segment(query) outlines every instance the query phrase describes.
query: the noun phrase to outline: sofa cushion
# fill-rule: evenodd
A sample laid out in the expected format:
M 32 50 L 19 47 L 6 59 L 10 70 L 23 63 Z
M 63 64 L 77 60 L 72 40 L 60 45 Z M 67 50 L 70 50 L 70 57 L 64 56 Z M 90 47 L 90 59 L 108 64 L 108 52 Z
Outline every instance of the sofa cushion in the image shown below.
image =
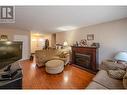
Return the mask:
M 107 88 L 98 83 L 97 83 L 93 81 L 87 86 L 86 90 L 87 89 L 107 89 Z
M 95 80 L 95 82 L 100 84 L 105 87 L 109 89 L 123 89 L 123 85 L 122 80 L 112 79 L 114 78 L 109 77 L 107 71 L 103 70 L 100 70 L 97 74 L 93 79 L 94 82 Z
M 107 72 L 110 77 L 116 79 L 123 79 L 124 75 L 125 75 L 126 71 L 122 70 L 118 69 L 120 70 L 108 70 Z
M 124 88 L 126 88 L 127 90 L 127 70 L 126 73 L 123 78 L 123 84 Z
M 59 57 L 64 58 L 64 52 L 61 52 L 59 55 Z
M 3 68 L 3 69 L 0 69 L 0 80 L 11 80 L 17 76 L 15 76 L 16 74 L 19 75 L 20 78 L 20 75 L 22 76 L 21 74 L 22 72 L 18 71 L 21 70 L 20 63 L 19 61 L 16 61 L 16 62 L 12 63 L 11 64 Z M 20 75 L 19 75 L 20 72 Z M 17 73 L 18 73 L 18 74 Z
M 66 55 L 69 53 L 65 51 L 61 52 L 62 53 L 58 56 L 61 58 L 66 58 Z

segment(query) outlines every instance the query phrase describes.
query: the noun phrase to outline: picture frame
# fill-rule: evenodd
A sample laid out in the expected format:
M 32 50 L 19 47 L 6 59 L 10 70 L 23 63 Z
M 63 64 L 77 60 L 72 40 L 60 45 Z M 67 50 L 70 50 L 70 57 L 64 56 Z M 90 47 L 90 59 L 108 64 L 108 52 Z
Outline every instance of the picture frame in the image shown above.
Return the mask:
M 94 40 L 94 34 L 87 34 L 87 39 L 88 41 L 93 40 Z

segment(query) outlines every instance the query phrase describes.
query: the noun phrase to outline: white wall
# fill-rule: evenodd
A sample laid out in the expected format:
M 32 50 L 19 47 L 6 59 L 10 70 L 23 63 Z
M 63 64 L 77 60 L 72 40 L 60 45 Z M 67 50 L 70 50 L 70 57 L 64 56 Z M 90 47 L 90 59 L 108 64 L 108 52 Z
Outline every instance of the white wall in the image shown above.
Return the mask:
M 56 42 L 58 43 L 62 43 L 66 40 L 69 44 L 72 44 L 76 42 L 76 41 L 80 41 L 80 40 L 85 38 L 86 40 L 86 35 L 89 34 L 94 34 L 95 40 L 92 42 L 98 42 L 100 43 L 99 56 L 99 62 L 100 64 L 102 60 L 106 59 L 113 58 L 113 57 L 117 52 L 122 51 L 127 51 L 127 41 L 126 43 L 127 39 L 127 18 L 125 19 L 124 19 L 116 21 L 109 22 L 101 24 L 91 26 L 82 28 L 79 29 L 74 31 L 62 32 L 56 33 Z

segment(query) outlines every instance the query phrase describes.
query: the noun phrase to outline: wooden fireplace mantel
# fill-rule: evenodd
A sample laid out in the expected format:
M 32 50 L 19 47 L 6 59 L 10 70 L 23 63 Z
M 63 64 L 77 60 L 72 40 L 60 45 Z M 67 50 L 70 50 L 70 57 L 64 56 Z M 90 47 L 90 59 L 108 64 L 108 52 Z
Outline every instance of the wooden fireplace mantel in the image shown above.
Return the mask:
M 83 47 L 77 46 L 79 47 L 75 46 L 70 47 L 72 48 L 72 64 L 78 65 L 79 67 L 87 69 L 91 71 L 95 71 L 95 73 L 98 69 L 98 52 L 99 50 L 98 49 L 100 48 L 96 47 Z M 81 62 L 82 63 L 75 61 L 77 60 L 76 57 L 77 59 L 76 54 L 81 54 L 82 56 L 82 54 L 90 56 L 89 63 L 89 67 L 82 66 L 84 65 L 82 64 L 87 64 L 84 62 L 85 63 Z M 84 58 L 82 57 L 80 58 L 78 57 L 80 60 L 86 60 L 81 58 Z

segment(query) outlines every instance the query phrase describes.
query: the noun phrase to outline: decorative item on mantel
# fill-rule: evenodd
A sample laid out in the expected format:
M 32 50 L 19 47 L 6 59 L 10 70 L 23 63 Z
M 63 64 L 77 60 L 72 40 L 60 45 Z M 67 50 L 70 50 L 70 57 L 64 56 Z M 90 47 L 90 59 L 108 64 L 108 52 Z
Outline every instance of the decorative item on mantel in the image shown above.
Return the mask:
M 87 39 L 82 39 L 82 40 L 78 42 L 77 40 L 75 44 L 72 45 L 77 47 L 79 46 L 80 47 L 94 47 L 99 48 L 100 46 L 100 44 L 96 42 L 92 42 L 94 41 L 94 34 L 87 34 Z
M 91 47 L 95 47 L 99 48 L 100 46 L 100 44 L 98 43 L 92 43 Z
M 72 46 L 74 46 L 78 47 L 79 45 L 78 41 L 75 42 L 75 44 L 74 42 Z
M 79 45 L 84 47 L 87 46 L 87 40 L 86 39 L 82 39 L 79 44 L 81 44 Z
M 79 44 L 76 40 L 76 46 L 79 46 Z

